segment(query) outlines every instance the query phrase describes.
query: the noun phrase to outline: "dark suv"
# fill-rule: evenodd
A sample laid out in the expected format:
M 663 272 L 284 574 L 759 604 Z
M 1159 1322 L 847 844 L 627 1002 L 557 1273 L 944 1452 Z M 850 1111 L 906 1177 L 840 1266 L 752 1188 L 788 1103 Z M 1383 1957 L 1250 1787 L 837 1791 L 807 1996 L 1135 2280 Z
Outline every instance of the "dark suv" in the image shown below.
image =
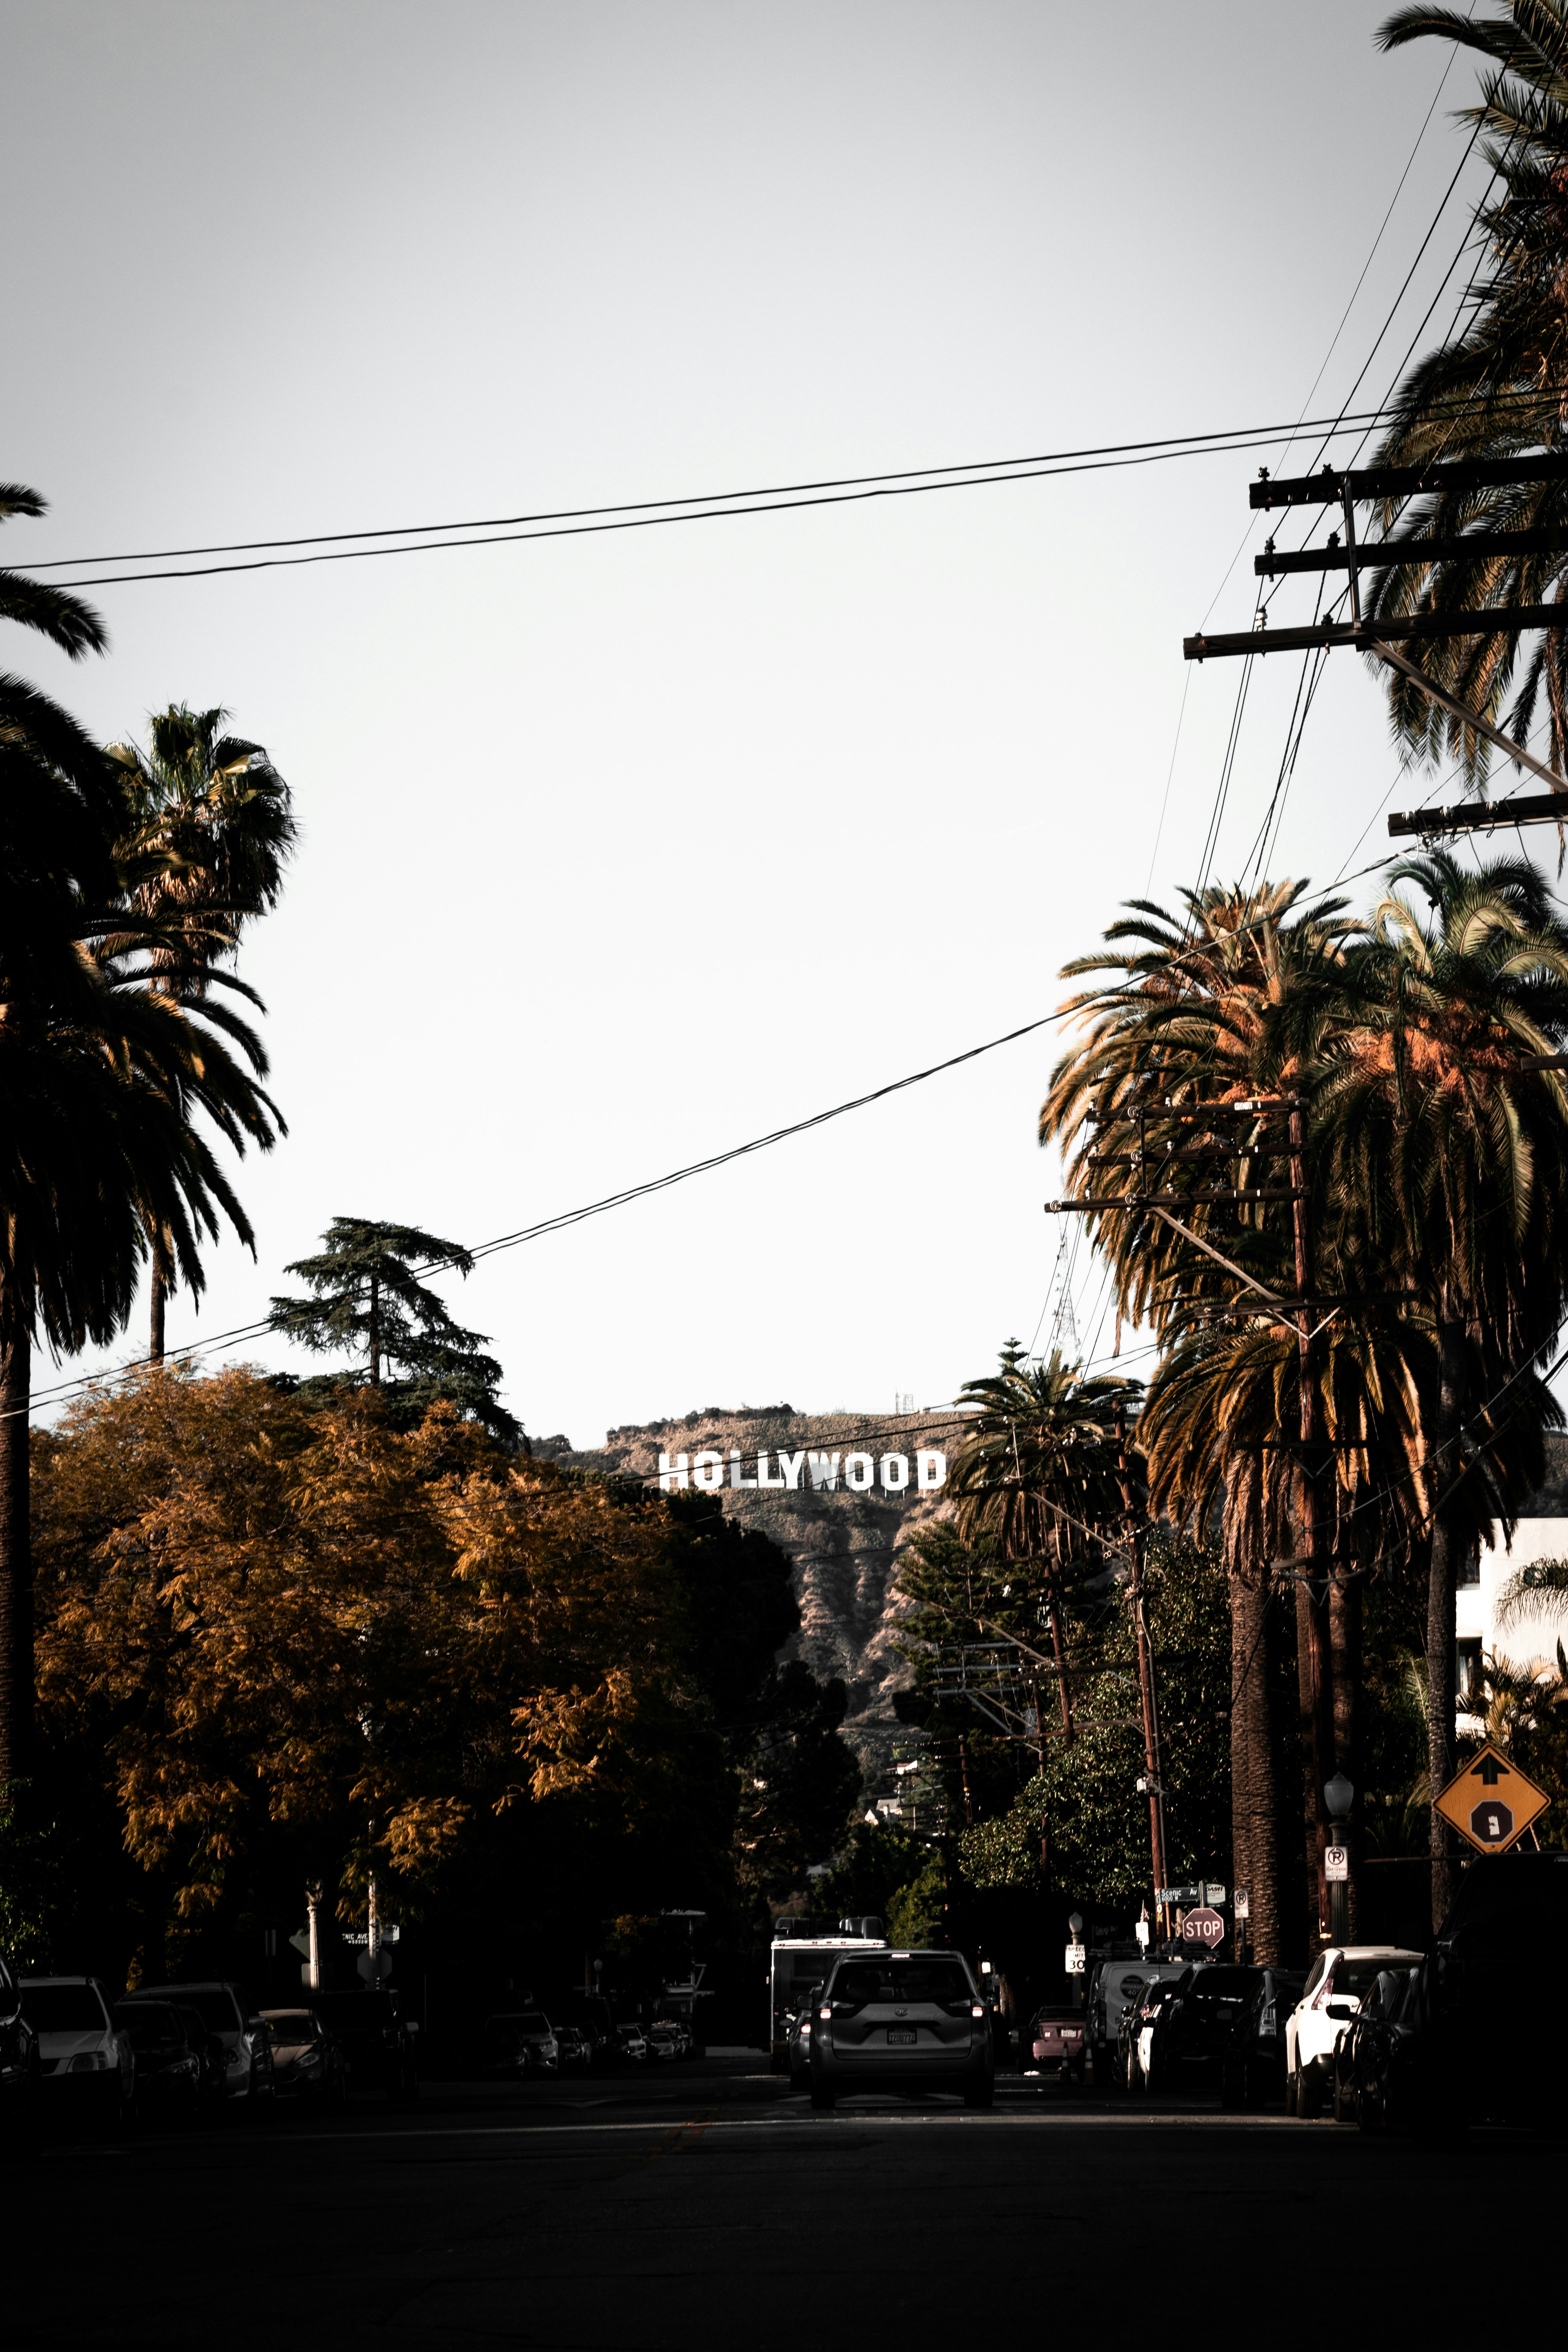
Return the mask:
M 962 2092 L 966 2105 L 988 2108 L 994 2098 L 994 2060 L 990 2019 L 963 1956 L 944 1949 L 847 1953 L 830 1969 L 813 2020 L 809 2044 L 810 2095 L 814 2110 L 829 2110 L 843 2092 L 879 2090 L 901 2093 L 937 2090 Z
M 417 2093 L 415 2026 L 401 2018 L 395 1994 L 391 1990 L 311 1991 L 308 2008 L 340 2046 L 347 2062 L 349 2088 L 367 2091 L 392 2100 L 414 2098 Z
M 37 2036 L 23 2013 L 21 1991 L 4 1958 L 0 1957 L 0 2128 L 16 2127 L 20 2120 L 31 2118 L 39 2070 Z

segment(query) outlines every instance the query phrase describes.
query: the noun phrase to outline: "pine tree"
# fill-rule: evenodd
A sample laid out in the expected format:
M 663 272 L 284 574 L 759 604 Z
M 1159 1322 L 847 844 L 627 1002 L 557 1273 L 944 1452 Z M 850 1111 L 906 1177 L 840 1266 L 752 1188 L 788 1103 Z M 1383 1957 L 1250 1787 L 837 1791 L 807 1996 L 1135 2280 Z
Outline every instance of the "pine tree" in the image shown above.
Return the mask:
M 445 1398 L 507 1444 L 525 1444 L 521 1425 L 498 1401 L 502 1366 L 479 1349 L 485 1335 L 459 1327 L 438 1297 L 417 1279 L 415 1269 L 472 1272 L 474 1257 L 460 1245 L 411 1226 L 339 1216 L 326 1232 L 322 1253 L 288 1265 L 315 1294 L 309 1297 L 273 1297 L 271 1327 L 316 1354 L 349 1351 L 363 1360 L 344 1372 L 300 1384 L 304 1393 L 346 1383 L 383 1389 L 395 1423 L 416 1423 L 437 1398 Z

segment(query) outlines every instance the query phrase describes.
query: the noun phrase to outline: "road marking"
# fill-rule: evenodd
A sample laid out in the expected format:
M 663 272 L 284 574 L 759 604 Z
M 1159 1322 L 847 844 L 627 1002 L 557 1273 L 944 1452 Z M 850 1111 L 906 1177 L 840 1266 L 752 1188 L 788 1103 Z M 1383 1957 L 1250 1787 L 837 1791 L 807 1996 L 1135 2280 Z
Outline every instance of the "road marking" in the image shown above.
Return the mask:
M 966 2129 L 1156 2130 L 1216 2128 L 1242 2132 L 1334 2128 L 1331 2118 L 1304 2119 L 1201 2113 L 1154 2115 L 1005 2116 L 966 2113 L 901 2114 L 884 2110 L 847 2108 L 833 2116 L 806 2115 L 726 2118 L 708 2114 L 672 2126 L 666 2117 L 642 2122 L 596 2122 L 589 2124 L 421 2126 L 411 2129 L 340 2131 L 289 2142 L 291 2148 L 330 2147 L 352 2141 L 389 2143 L 419 2140 L 504 2137 L 581 2137 L 629 2133 L 659 2133 L 670 2147 L 686 2137 L 725 2131 L 831 2132 L 842 2126 L 900 2128 L 957 2127 Z

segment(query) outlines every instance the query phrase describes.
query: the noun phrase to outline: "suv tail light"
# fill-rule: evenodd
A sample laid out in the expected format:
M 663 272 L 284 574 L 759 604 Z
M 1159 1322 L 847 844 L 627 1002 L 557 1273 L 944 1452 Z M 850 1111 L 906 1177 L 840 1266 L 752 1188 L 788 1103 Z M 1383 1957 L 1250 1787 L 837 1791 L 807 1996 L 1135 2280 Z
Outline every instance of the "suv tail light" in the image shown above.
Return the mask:
M 823 2021 L 831 2021 L 832 2011 L 831 2007 L 825 2005 L 819 2009 L 817 2013 L 819 2020 Z
M 985 2013 L 984 2004 L 975 2003 L 971 2006 L 970 2013 L 973 2019 L 983 2019 Z

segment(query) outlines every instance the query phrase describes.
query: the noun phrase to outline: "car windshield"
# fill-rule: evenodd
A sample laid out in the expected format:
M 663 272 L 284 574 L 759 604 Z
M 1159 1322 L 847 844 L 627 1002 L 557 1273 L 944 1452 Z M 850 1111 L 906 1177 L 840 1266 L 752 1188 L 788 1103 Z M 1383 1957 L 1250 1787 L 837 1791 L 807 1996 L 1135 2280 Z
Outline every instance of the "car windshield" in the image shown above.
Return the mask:
M 396 2025 L 398 2014 L 388 1993 L 342 1991 L 313 1995 L 312 2011 L 336 2033 L 353 2033 L 357 2031 L 372 2031 Z
M 1255 1971 L 1248 1968 L 1222 1966 L 1206 1968 L 1199 1972 L 1188 1990 L 1192 1998 L 1203 2000 L 1231 2000 L 1247 1998 L 1258 1983 Z
M 133 2049 L 137 2052 L 184 2043 L 185 2032 L 174 2008 L 154 2004 L 125 2004 L 115 2009 L 114 2022 L 128 2032 Z
M 109 2023 L 101 2000 L 92 1985 L 34 1984 L 22 1987 L 23 2011 L 35 2031 L 40 2033 L 102 2032 Z
M 294 2011 L 268 2014 L 265 2020 L 268 2035 L 274 2042 L 283 2044 L 298 2044 L 312 2041 L 317 2033 L 314 2020 L 308 2011 Z
M 1329 1998 L 1360 1998 L 1369 1992 L 1380 1974 L 1387 1970 L 1389 1964 L 1387 1956 L 1357 1958 L 1342 1958 L 1335 1969 Z
M 232 2034 L 240 2029 L 232 1995 L 221 1988 L 208 1989 L 181 1989 L 178 1997 L 180 2005 L 196 2012 L 209 2032 Z
M 889 2002 L 900 2004 L 971 2000 L 972 1990 L 962 1964 L 954 1959 L 920 1959 L 904 1960 L 879 1959 L 858 1960 L 841 1966 L 831 1982 L 832 2000 L 853 2003 Z

